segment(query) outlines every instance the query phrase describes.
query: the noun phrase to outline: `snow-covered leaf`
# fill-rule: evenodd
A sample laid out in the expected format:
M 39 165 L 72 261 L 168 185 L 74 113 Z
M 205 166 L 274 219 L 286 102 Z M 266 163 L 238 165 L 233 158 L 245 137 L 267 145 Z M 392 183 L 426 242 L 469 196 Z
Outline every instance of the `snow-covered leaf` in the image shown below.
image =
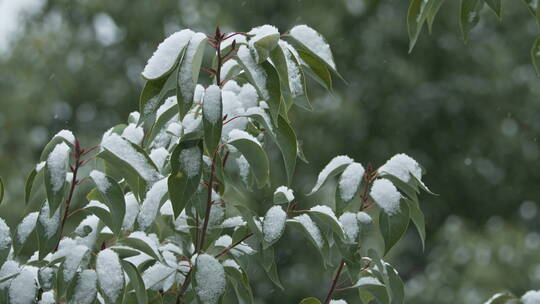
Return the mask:
M 61 203 L 64 198 L 66 185 L 66 176 L 68 167 L 70 148 L 66 143 L 62 142 L 55 146 L 47 158 L 45 169 L 45 186 L 48 202 L 49 200 L 51 214 L 54 213 Z
M 195 193 L 200 183 L 202 172 L 202 144 L 200 140 L 190 140 L 186 141 L 181 141 L 175 148 L 171 156 L 171 174 L 168 179 L 169 196 L 172 203 L 175 218 L 178 217 L 188 202 Z
M 124 287 L 124 273 L 120 263 L 120 260 L 116 252 L 110 249 L 106 249 L 99 252 L 96 259 L 96 269 L 99 286 L 102 294 L 108 303 L 116 303 L 121 297 Z
M 318 175 L 317 182 L 308 195 L 312 195 L 320 189 L 327 180 L 328 178 L 336 175 L 342 172 L 347 166 L 353 162 L 353 159 L 345 155 L 341 155 L 333 158 Z
M 195 89 L 198 79 L 205 48 L 207 44 L 207 36 L 203 33 L 195 33 L 191 38 L 186 50 L 184 57 L 181 62 L 177 80 L 177 99 L 180 111 L 180 118 L 183 118 L 191 108 L 193 102 Z
M 90 175 L 98 190 L 100 195 L 100 201 L 104 203 L 108 207 L 111 219 L 112 227 L 109 228 L 118 236 L 120 235 L 122 229 L 122 225 L 125 213 L 125 203 L 123 191 L 116 181 L 103 173 L 94 169 L 90 174 Z
M 395 213 L 391 215 L 385 212 L 380 212 L 379 219 L 379 227 L 384 240 L 385 248 L 385 253 L 387 253 L 399 240 L 405 232 L 408 226 L 410 218 L 409 212 L 409 208 L 405 200 L 399 200 L 399 212 Z
M 178 62 L 182 52 L 188 44 L 194 33 L 190 29 L 186 29 L 174 33 L 161 42 L 143 70 L 142 75 L 145 79 L 152 80 L 160 78 L 167 75 L 172 71 Z
M 238 149 L 248 162 L 259 187 L 262 187 L 269 182 L 269 162 L 266 153 L 262 148 L 258 140 L 245 131 L 235 129 L 229 133 L 229 138 L 228 143 Z
M 206 90 L 204 96 L 204 100 L 202 108 L 203 116 L 204 142 L 209 155 L 213 155 L 213 154 L 217 147 L 221 138 L 223 122 L 223 108 L 221 96 L 221 89 L 216 85 L 211 85 Z

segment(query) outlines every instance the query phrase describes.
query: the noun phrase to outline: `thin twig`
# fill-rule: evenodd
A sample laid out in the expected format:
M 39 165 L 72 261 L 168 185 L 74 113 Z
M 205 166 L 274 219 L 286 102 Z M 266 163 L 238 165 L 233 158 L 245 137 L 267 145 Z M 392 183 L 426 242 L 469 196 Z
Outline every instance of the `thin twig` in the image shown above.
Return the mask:
M 218 258 L 225 254 L 238 245 L 245 240 L 253 235 L 253 233 L 249 233 L 239 240 L 233 244 L 223 249 L 222 251 L 215 255 L 215 258 Z
M 323 303 L 324 304 L 329 304 L 330 301 L 335 290 L 336 290 L 336 286 L 344 266 L 345 262 L 346 261 L 342 260 L 334 277 L 330 288 Z

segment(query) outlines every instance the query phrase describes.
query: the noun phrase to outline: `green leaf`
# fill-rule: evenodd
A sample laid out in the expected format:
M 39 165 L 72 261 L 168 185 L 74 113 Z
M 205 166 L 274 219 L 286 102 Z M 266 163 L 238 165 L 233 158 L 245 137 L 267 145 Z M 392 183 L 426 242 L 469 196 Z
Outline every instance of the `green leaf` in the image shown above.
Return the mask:
M 332 85 L 332 80 L 330 72 L 328 66 L 325 61 L 315 56 L 310 53 L 300 49 L 299 48 L 298 53 L 300 57 L 307 65 L 308 69 L 306 69 L 307 73 L 321 85 L 325 88 L 330 92 L 334 91 L 333 90 Z
M 154 80 L 148 80 L 145 84 L 143 88 L 140 96 L 139 105 L 139 110 L 141 114 L 141 117 L 138 122 L 139 125 L 143 123 L 147 118 L 153 115 L 161 104 L 169 94 L 170 91 L 175 89 L 176 77 L 178 69 L 176 68 L 172 74 L 166 77 Z
M 430 34 L 432 31 L 432 26 L 435 18 L 445 0 L 431 0 L 431 4 L 427 15 L 427 18 L 428 30 Z
M 209 155 L 213 155 L 216 150 L 221 138 L 223 122 L 223 109 L 221 93 L 221 89 L 215 85 L 211 85 L 206 89 L 202 108 L 203 116 L 204 142 Z
M 433 0 L 411 0 L 408 10 L 407 17 L 407 26 L 409 38 L 409 53 L 412 51 L 422 30 L 425 21 L 430 11 L 429 9 L 432 4 Z
M 318 231 L 318 236 L 317 234 L 313 235 L 308 229 L 301 221 L 296 218 L 287 220 L 287 223 L 293 227 L 300 230 L 306 235 L 309 240 L 318 251 L 322 258 L 324 262 L 325 256 L 323 251 L 325 246 L 327 246 L 324 240 L 323 234 L 321 232 L 317 224 L 312 220 L 311 221 L 315 227 Z M 307 218 L 303 221 L 309 221 Z M 307 217 L 312 218 L 306 214 Z M 320 239 L 317 239 L 319 235 Z
M 518 302 L 518 298 L 513 295 L 512 293 L 506 292 L 502 292 L 496 294 L 489 299 L 483 304 L 517 304 Z
M 156 181 L 161 177 L 157 168 L 146 152 L 139 146 L 130 142 L 115 134 L 113 134 L 104 140 L 104 144 L 102 144 L 103 151 L 97 155 L 111 165 L 106 169 L 107 175 L 114 176 L 118 175 L 125 179 L 128 184 L 135 195 L 141 197 L 142 192 L 146 187 L 147 183 L 151 184 Z
M 66 176 L 68 168 L 70 150 L 65 150 L 69 148 L 63 143 L 58 143 L 51 152 L 58 154 L 52 159 L 48 158 L 47 163 L 44 169 L 44 176 L 45 186 L 48 202 L 49 200 L 51 214 L 55 212 L 64 199 L 66 186 Z M 54 166 L 54 172 L 51 172 L 50 165 Z M 60 158 L 65 157 L 63 160 Z
M 501 19 L 501 0 L 485 0 L 486 4 L 491 8 L 499 19 Z
M 202 173 L 202 144 L 200 140 L 189 140 L 187 141 L 182 141 L 176 146 L 171 155 L 171 174 L 168 179 L 169 197 L 171 201 L 175 218 L 179 216 L 182 211 L 195 192 L 196 192 L 200 182 Z
M 270 58 L 278 74 L 280 81 L 281 92 L 285 103 L 282 109 L 286 114 L 293 103 L 292 95 L 291 90 L 289 83 L 289 71 L 288 64 L 285 52 L 289 52 L 285 47 L 280 44 L 279 47 L 275 47 L 270 53 Z
M 373 296 L 378 302 L 376 303 L 385 304 L 389 304 L 390 300 L 387 292 L 385 287 L 376 277 L 363 277 L 358 280 L 353 286 L 356 288 L 358 288 L 360 293 L 367 293 Z
M 129 278 L 129 283 L 135 292 L 138 304 L 144 304 L 148 303 L 148 299 L 144 282 L 136 267 L 131 263 L 124 260 L 121 260 L 122 267 L 127 274 Z
M 242 131 L 238 131 L 238 133 L 246 133 L 245 136 L 241 136 L 229 141 L 228 143 L 238 149 L 248 162 L 252 171 L 256 181 L 259 187 L 262 187 L 269 183 L 269 162 L 266 153 L 262 148 L 259 142 L 255 140 L 250 139 L 250 136 L 246 132 Z
M 258 63 L 261 63 L 267 59 L 272 51 L 276 49 L 280 36 L 278 32 L 274 32 L 276 33 L 269 34 L 259 39 L 252 44 L 257 54 Z
M 534 67 L 536 72 L 539 77 L 540 75 L 540 37 L 537 37 L 535 41 L 531 50 L 531 56 Z
M 328 226 L 340 239 L 344 239 L 344 232 L 342 227 L 338 219 L 332 214 L 325 212 L 325 208 L 316 209 L 312 208 L 307 212 L 311 215 L 313 215 L 313 219 L 321 226 Z M 329 208 L 328 206 L 328 210 L 332 210 Z
M 276 131 L 276 142 L 281 152 L 284 162 L 287 176 L 287 180 L 289 185 L 291 184 L 293 178 L 296 165 L 296 158 L 298 149 L 296 135 L 293 128 L 290 125 L 283 117 L 279 116 L 278 121 L 278 125 Z
M 179 107 L 180 118 L 182 118 L 188 113 L 192 106 L 195 88 L 197 83 L 206 45 L 207 39 L 206 35 L 202 33 L 195 33 L 192 37 L 186 49 L 185 54 L 180 63 L 180 67 L 177 75 L 176 88 L 177 99 Z
M 310 298 L 306 298 L 302 299 L 300 303 L 298 304 L 321 304 L 321 302 L 317 299 L 313 297 L 308 297 Z
M 263 250 L 261 246 L 259 249 L 259 258 L 265 272 L 269 279 L 278 287 L 282 290 L 285 289 L 280 281 L 279 276 L 277 272 L 277 267 L 275 262 L 274 251 L 273 246 Z
M 54 250 L 56 246 L 57 242 L 61 235 L 60 226 L 60 222 L 62 219 L 62 207 L 58 208 L 53 215 L 50 215 L 50 207 L 47 200 L 45 200 L 42 205 L 36 226 L 38 241 L 39 255 L 39 259 L 43 259 L 46 255 Z M 41 219 L 45 219 L 45 223 L 52 224 L 56 223 L 56 227 L 48 227 L 44 226 Z M 53 233 L 48 229 L 54 229 Z
M 386 213 L 381 211 L 379 219 L 379 224 L 382 235 L 384 240 L 385 246 L 385 254 L 397 243 L 407 229 L 410 218 L 409 215 L 409 208 L 406 202 L 402 199 L 400 202 L 400 212 L 391 216 L 387 215 Z
M 482 0 L 461 0 L 460 13 L 460 26 L 462 33 L 464 41 L 467 42 L 469 34 L 472 28 L 478 24 L 480 18 L 479 15 L 480 9 L 483 7 L 484 3 Z
M 0 178 L 0 204 L 2 203 L 4 196 L 4 183 L 1 177 Z
M 266 99 L 268 104 L 270 113 L 272 118 L 276 123 L 282 102 L 281 93 L 281 87 L 280 83 L 279 76 L 274 66 L 267 61 L 260 64 L 266 75 L 266 90 L 268 93 L 268 99 Z
M 128 237 L 127 238 L 123 238 L 118 241 L 118 244 L 124 245 L 140 251 L 152 257 L 157 261 L 161 261 L 161 259 L 153 249 L 144 241 L 138 238 Z
M 33 168 L 28 177 L 25 184 L 25 204 L 27 205 L 30 200 L 31 196 L 32 189 L 36 178 L 38 174 L 39 173 L 43 172 L 43 170 L 39 170 L 39 171 L 35 168 Z
M 173 117 L 178 114 L 178 106 L 174 106 L 169 108 L 156 118 L 156 120 L 152 126 L 152 127 L 145 141 L 148 145 L 153 142 L 153 141 L 158 134 L 160 134 L 167 125 L 168 121 L 169 123 Z
M 345 170 L 347 166 L 353 162 L 353 160 L 345 156 L 337 156 L 331 160 L 319 174 L 316 183 L 309 194 L 307 194 L 308 196 L 313 194 L 317 192 L 326 182 L 329 178 L 336 175 L 341 173 Z
M 229 281 L 233 287 L 239 304 L 249 304 L 254 303 L 253 295 L 249 284 L 249 280 L 247 274 L 243 271 L 233 266 L 229 266 L 223 265 L 226 273 L 229 278 L 228 282 Z
M 425 247 L 425 240 L 426 236 L 425 223 L 425 218 L 423 213 L 421 209 L 420 208 L 419 203 L 417 199 L 405 199 L 408 205 L 410 212 L 410 216 L 412 221 L 416 227 L 417 230 L 421 240 L 423 250 Z
M 389 281 L 389 286 L 386 286 L 391 296 L 391 304 L 403 304 L 405 296 L 404 286 L 403 282 L 399 276 L 398 272 L 394 268 L 387 264 L 386 267 L 388 277 Z
M 530 12 L 533 16 L 535 15 L 535 11 L 536 11 L 538 7 L 537 2 L 536 0 L 523 0 L 523 1 L 526 5 Z
M 113 232 L 117 237 L 121 235 L 123 221 L 125 213 L 125 203 L 124 194 L 121 188 L 115 180 L 98 171 L 93 171 L 90 175 L 94 181 L 100 194 L 100 199 L 109 209 L 112 227 L 110 227 Z

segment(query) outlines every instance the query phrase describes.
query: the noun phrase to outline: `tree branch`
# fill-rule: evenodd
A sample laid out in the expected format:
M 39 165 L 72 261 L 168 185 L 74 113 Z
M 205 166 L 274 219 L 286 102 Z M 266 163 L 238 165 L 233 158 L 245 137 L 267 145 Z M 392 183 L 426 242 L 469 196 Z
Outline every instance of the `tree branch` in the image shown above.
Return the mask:
M 335 290 L 336 290 L 336 286 L 344 266 L 345 262 L 346 261 L 342 260 L 334 277 L 330 288 L 323 303 L 324 304 L 329 304 L 330 301 Z

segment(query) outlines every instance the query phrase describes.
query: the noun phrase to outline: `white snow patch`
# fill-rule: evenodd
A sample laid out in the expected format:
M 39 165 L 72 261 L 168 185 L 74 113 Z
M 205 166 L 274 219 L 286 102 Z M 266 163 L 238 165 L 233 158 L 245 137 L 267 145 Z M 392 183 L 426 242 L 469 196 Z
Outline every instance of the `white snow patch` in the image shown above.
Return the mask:
M 341 155 L 333 158 L 318 175 L 317 181 L 310 194 L 312 194 L 317 191 L 319 190 L 319 189 L 323 184 L 329 176 L 331 174 L 338 168 L 342 166 L 351 164 L 353 161 L 353 159 L 345 155 Z
M 222 228 L 235 228 L 237 227 L 246 225 L 246 223 L 242 218 L 241 216 L 236 216 L 234 217 L 233 217 L 225 219 L 221 225 Z
M 340 299 L 338 300 L 332 300 L 328 303 L 331 304 L 346 304 L 348 303 L 344 300 Z
M 123 131 L 121 136 L 133 143 L 139 145 L 140 145 L 143 139 L 144 135 L 144 131 L 142 127 L 137 127 L 136 123 L 132 123 L 127 126 Z
M 160 175 L 154 167 L 149 163 L 147 158 L 133 147 L 132 147 L 130 143 L 121 137 L 116 134 L 111 134 L 110 136 L 106 137 L 102 143 L 103 147 L 121 159 L 129 164 L 140 174 L 142 178 L 149 182 L 152 182 L 159 179 Z
M 195 56 L 201 42 L 206 39 L 206 35 L 203 33 L 195 33 L 191 38 L 182 61 L 179 74 L 179 80 L 178 80 L 183 97 L 185 102 L 190 102 L 193 100 L 195 88 L 195 80 L 193 77 L 193 60 Z
M 233 260 L 232 259 L 228 259 L 224 261 L 223 261 L 222 265 L 225 267 L 230 267 L 234 268 L 238 270 L 241 270 L 240 266 Z
M 34 229 L 36 225 L 39 214 L 38 212 L 32 212 L 27 215 L 21 222 L 18 226 L 17 229 L 17 237 L 18 241 L 22 244 L 26 241 L 28 237 Z
M 56 303 L 55 298 L 55 294 L 53 290 L 51 290 L 49 291 L 43 292 L 41 296 L 41 300 L 37 303 L 40 304 L 54 304 Z
M 30 266 L 24 266 L 22 270 L 19 275 L 13 278 L 9 287 L 9 303 L 14 304 L 29 304 L 34 303 L 37 287 L 36 276 L 37 268 Z
M 304 92 L 302 79 L 302 75 L 298 65 L 294 60 L 293 57 L 294 56 L 290 50 L 293 47 L 286 42 L 281 40 L 280 39 L 279 44 L 285 56 L 287 68 L 288 76 L 288 81 L 292 96 L 296 97 L 303 94 Z
M 398 178 L 406 183 L 410 181 L 410 175 L 412 175 L 420 181 L 422 176 L 422 170 L 417 161 L 405 154 L 401 153 L 395 155 L 391 158 L 382 166 L 378 170 L 379 174 L 383 175 L 388 174 L 392 175 Z
M 77 284 L 74 289 L 74 292 L 72 298 L 72 303 L 83 304 L 92 304 L 96 296 L 97 290 L 97 276 L 95 271 L 91 269 L 86 269 L 79 273 L 78 277 Z
M 158 211 L 160 206 L 160 203 L 164 196 L 168 192 L 167 178 L 164 178 L 154 184 L 146 194 L 146 196 L 140 208 L 140 211 L 137 219 L 139 226 L 140 230 L 146 230 L 153 222 L 156 217 Z
M 169 154 L 168 150 L 162 147 L 154 149 L 153 148 L 149 156 L 154 163 L 158 168 L 158 169 L 162 169 L 164 167 L 166 160 L 169 155 Z
M 230 143 L 236 140 L 245 139 L 253 142 L 260 146 L 261 146 L 261 143 L 254 137 L 250 134 L 244 131 L 237 129 L 235 129 L 228 133 L 229 140 L 227 141 Z
M 366 212 L 360 211 L 362 212 L 358 212 L 356 216 L 357 216 L 358 223 L 359 222 L 364 225 L 368 225 L 372 224 L 373 221 L 370 215 L 369 216 Z
M 339 181 L 339 186 L 341 197 L 343 201 L 350 201 L 353 197 L 357 191 L 365 171 L 362 165 L 358 163 L 354 162 L 349 164 L 342 174 Z
M 248 179 L 250 167 L 249 163 L 248 163 L 246 158 L 242 155 L 240 155 L 236 160 L 237 164 L 239 168 L 239 174 L 242 179 L 243 182 L 247 184 L 248 183 Z
M 124 197 L 125 202 L 126 204 L 125 213 L 122 226 L 122 230 L 125 231 L 133 229 L 133 225 L 139 212 L 139 204 L 137 200 L 132 192 L 128 192 Z
M 529 290 L 531 291 L 527 291 L 521 298 L 522 303 L 523 301 L 523 304 L 539 304 L 540 302 L 540 290 Z
M 212 124 L 216 124 L 220 120 L 222 111 L 221 96 L 221 90 L 219 86 L 215 85 L 210 85 L 205 92 L 203 106 L 203 114 L 206 119 Z
M 289 203 L 293 201 L 294 199 L 294 197 L 293 190 L 292 190 L 285 186 L 280 186 L 275 190 L 274 195 L 275 196 L 278 194 L 283 194 L 283 195 L 287 200 Z
M 75 137 L 71 131 L 67 130 L 64 129 L 55 134 L 53 138 L 56 137 L 60 137 L 64 139 L 73 145 L 75 144 Z
M 195 103 L 199 103 L 202 102 L 205 91 L 205 89 L 203 85 L 197 84 L 195 88 L 193 100 Z
M 335 69 L 335 65 L 333 57 L 331 50 L 329 46 L 325 41 L 323 37 L 316 31 L 310 27 L 306 25 L 298 25 L 291 29 L 290 35 L 303 44 L 314 53 L 322 59 L 328 64 Z
M 232 238 L 228 235 L 222 235 L 215 241 L 214 245 L 217 247 L 227 247 L 231 245 L 232 245 Z
M 253 35 L 253 36 L 249 38 L 249 40 L 248 44 L 251 49 L 256 50 L 255 45 L 260 40 L 270 36 L 275 36 L 276 41 L 276 43 L 279 38 L 280 33 L 276 27 L 271 25 L 261 25 L 263 26 L 256 27 L 252 29 L 248 32 L 249 35 Z M 255 52 L 256 57 L 256 61 L 259 61 L 259 56 L 258 52 Z
M 311 218 L 308 214 L 303 214 L 292 218 L 302 224 L 316 244 L 318 248 L 322 248 L 323 246 L 323 240 L 322 235 L 320 230 L 316 224 Z
M 45 236 L 49 239 L 56 233 L 59 226 L 60 220 L 60 209 L 62 208 L 58 208 L 51 218 L 50 215 L 50 209 L 48 201 L 45 201 L 41 209 L 39 216 L 39 220 L 40 224 L 44 227 L 45 232 Z
M 111 185 L 106 176 L 103 172 L 95 170 L 94 170 L 90 172 L 90 177 L 92 178 L 96 185 L 99 191 L 103 193 L 106 193 Z
M 250 51 L 246 46 L 242 45 L 238 50 L 237 55 L 239 59 L 240 59 L 255 83 L 256 87 L 259 89 L 262 99 L 266 100 L 269 99 L 269 94 L 266 85 L 266 77 L 267 77 L 265 72 L 260 65 L 257 64 Z
M 194 33 L 194 32 L 188 29 L 185 29 L 172 34 L 159 44 L 158 47 L 146 65 L 142 73 L 143 76 L 148 79 L 156 79 L 172 69 L 183 47 L 187 45 Z
M 198 175 L 200 171 L 201 167 L 201 152 L 198 147 L 194 146 L 189 148 L 183 149 L 180 153 L 179 157 L 180 167 L 183 173 L 187 175 L 188 178 L 192 178 Z
M 201 126 L 202 120 L 202 116 L 198 115 L 193 112 L 191 112 L 187 114 L 186 115 L 182 121 L 182 125 L 184 130 L 184 134 L 188 134 L 197 131 Z
M 396 214 L 400 212 L 400 203 L 401 195 L 397 189 L 392 182 L 386 179 L 376 179 L 373 184 L 370 193 L 370 195 L 380 208 L 387 214 L 391 216 Z
M 11 240 L 10 229 L 2 218 L 0 218 L 0 251 L 3 250 L 7 249 L 11 244 Z
M 238 62 L 236 60 L 232 59 L 227 61 L 222 65 L 220 75 L 220 81 L 223 81 L 228 78 L 226 77 L 231 77 L 228 75 L 232 69 L 236 66 L 238 66 Z
M 258 95 L 256 89 L 251 84 L 247 83 L 242 86 L 242 87 L 239 93 L 238 94 L 238 98 L 240 102 L 246 110 L 253 107 L 257 107 L 258 105 Z
M 353 213 L 349 212 L 345 212 L 340 216 L 339 220 L 341 223 L 343 227 L 346 236 L 349 241 L 354 242 L 358 236 L 359 230 L 357 215 Z
M 269 243 L 276 241 L 282 234 L 284 230 L 287 216 L 286 212 L 279 206 L 275 205 L 270 208 L 267 212 L 264 218 L 263 225 L 263 230 L 264 240 Z
M 49 155 L 47 161 L 47 168 L 50 175 L 50 179 L 52 184 L 52 191 L 57 192 L 64 186 L 66 177 L 67 164 L 69 157 L 69 153 L 70 149 L 68 145 L 64 142 L 57 144 Z
M 200 254 L 196 260 L 196 265 L 195 278 L 197 282 L 196 292 L 201 301 L 206 304 L 213 304 L 217 303 L 220 297 L 224 293 L 226 284 L 225 273 L 223 267 L 215 258 L 207 254 Z
M 111 302 L 115 302 L 118 298 L 124 286 L 124 274 L 117 253 L 110 249 L 106 249 L 99 252 L 96 261 L 96 270 L 100 288 L 104 294 Z
M 18 262 L 16 261 L 11 260 L 7 260 L 0 268 L 0 280 L 1 280 L 16 274 L 20 271 L 20 266 Z M 1 283 L 0 284 L 0 289 L 4 289 L 4 288 L 8 287 L 12 280 L 12 278 Z

